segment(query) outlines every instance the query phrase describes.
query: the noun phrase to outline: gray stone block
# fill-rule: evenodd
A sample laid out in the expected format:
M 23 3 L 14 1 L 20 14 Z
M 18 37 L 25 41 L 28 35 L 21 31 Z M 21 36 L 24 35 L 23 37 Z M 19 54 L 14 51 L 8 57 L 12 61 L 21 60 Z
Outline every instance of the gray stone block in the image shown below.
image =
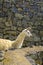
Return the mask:
M 2 32 L 1 34 L 0 32 L 0 38 L 4 37 L 3 36 Z
M 17 27 L 15 26 L 11 26 L 11 30 L 15 30 L 16 32 Z
M 12 26 L 12 22 L 10 21 L 4 23 L 6 24 L 4 25 L 8 26 Z
M 40 35 L 43 36 L 43 31 L 40 31 Z
M 15 17 L 19 18 L 17 19 L 22 19 L 23 17 L 23 15 L 18 13 L 15 13 Z

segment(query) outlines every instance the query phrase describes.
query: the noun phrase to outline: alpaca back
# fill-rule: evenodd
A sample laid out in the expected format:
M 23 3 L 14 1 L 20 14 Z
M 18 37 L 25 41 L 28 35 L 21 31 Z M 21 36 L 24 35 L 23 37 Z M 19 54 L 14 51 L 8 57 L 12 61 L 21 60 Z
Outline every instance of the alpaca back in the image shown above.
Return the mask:
M 0 50 L 4 50 L 10 48 L 8 47 L 12 47 L 11 46 L 12 41 L 4 39 L 0 39 Z

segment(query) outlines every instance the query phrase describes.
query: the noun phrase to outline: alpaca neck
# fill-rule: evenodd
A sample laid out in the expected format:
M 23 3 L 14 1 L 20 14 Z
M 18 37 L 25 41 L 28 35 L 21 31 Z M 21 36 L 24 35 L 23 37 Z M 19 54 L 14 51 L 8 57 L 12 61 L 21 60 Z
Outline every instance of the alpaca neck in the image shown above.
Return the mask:
M 26 36 L 24 32 L 22 32 L 18 35 L 17 39 L 16 39 L 14 44 L 16 48 L 21 48 L 22 45 L 25 37 Z

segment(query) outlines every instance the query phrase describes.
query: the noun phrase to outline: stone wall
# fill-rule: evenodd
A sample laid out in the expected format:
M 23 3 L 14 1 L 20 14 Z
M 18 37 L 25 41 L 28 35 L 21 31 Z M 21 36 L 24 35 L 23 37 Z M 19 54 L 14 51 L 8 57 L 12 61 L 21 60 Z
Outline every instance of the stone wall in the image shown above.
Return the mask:
M 43 0 L 0 0 L 0 38 L 4 38 L 12 40 L 15 40 L 20 32 L 24 29 L 30 26 L 31 28 L 32 26 L 33 32 L 33 38 L 26 38 L 24 42 L 25 44 L 22 46 L 27 46 L 31 44 L 31 45 L 35 44 L 36 45 L 43 45 Z

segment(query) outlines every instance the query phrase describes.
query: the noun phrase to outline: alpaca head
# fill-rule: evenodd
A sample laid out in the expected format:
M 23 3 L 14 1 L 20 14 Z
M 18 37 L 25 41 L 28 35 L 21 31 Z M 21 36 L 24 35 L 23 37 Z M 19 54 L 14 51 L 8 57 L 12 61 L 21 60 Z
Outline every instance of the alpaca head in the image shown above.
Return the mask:
M 29 26 L 28 28 L 23 30 L 23 31 L 25 34 L 25 35 L 29 37 L 32 36 L 31 29 Z

